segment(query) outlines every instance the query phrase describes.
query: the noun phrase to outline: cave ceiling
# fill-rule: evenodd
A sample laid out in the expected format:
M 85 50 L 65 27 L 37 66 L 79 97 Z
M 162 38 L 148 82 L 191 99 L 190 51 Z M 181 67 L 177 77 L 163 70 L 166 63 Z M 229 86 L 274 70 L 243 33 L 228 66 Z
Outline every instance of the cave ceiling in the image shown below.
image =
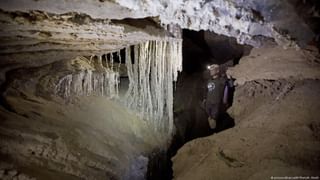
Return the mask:
M 231 37 L 235 37 L 240 44 L 247 44 L 257 47 L 264 46 L 268 42 L 284 46 L 297 46 L 304 45 L 314 37 L 314 32 L 307 22 L 305 17 L 318 16 L 312 6 L 302 15 L 297 10 L 293 1 L 281 0 L 211 0 L 177 0 L 173 1 L 167 0 L 80 0 L 12 0 L 8 1 L 0 1 L 0 29 L 1 45 L 0 54 L 1 58 L 0 65 L 2 70 L 23 66 L 37 66 L 81 55 L 86 56 L 99 55 L 118 50 L 124 47 L 149 40 L 160 40 L 174 38 L 180 38 L 179 28 L 194 30 L 206 30 Z

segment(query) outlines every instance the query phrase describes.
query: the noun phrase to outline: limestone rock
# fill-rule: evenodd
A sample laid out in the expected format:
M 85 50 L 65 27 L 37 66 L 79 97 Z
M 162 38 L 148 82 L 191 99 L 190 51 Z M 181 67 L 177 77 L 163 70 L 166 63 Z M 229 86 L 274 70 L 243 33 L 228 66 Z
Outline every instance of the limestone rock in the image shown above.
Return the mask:
M 164 24 L 178 24 L 183 28 L 195 30 L 207 30 L 212 31 L 218 34 L 235 37 L 240 44 L 249 44 L 255 46 L 259 46 L 263 45 L 265 40 L 270 38 L 275 40 L 279 45 L 289 45 L 292 39 L 296 39 L 299 44 L 304 44 L 313 38 L 313 33 L 296 11 L 294 6 L 288 1 L 284 0 L 280 1 L 275 0 L 265 1 L 253 0 L 247 1 L 225 0 L 206 1 L 202 0 L 183 1 L 183 0 L 174 1 L 166 0 L 161 1 L 155 0 L 146 1 L 138 0 L 115 0 L 121 5 L 134 11 L 143 12 L 152 16 L 159 16 L 160 21 Z
M 271 48 L 267 48 L 253 49 L 249 55 L 241 58 L 239 65 L 229 69 L 227 73 L 232 77 L 236 79 L 236 84 L 242 85 L 246 82 L 261 79 L 271 80 L 286 79 L 292 78 L 293 79 L 320 79 L 320 70 L 319 57 L 315 56 L 308 50 L 295 49 L 291 48 L 287 49 L 284 49 L 280 47 L 275 47 Z
M 284 98 L 276 100 L 277 95 L 281 93 L 281 90 L 287 82 L 286 80 L 275 80 L 271 81 L 263 80 L 258 80 L 249 82 L 237 88 L 232 108 L 230 112 L 233 116 L 236 122 L 235 127 L 213 135 L 203 138 L 196 139 L 185 144 L 172 159 L 173 163 L 173 173 L 174 179 L 181 179 L 185 180 L 202 179 L 237 179 L 241 180 L 268 179 L 272 176 L 288 176 L 292 177 L 296 176 L 317 177 L 320 163 L 320 144 L 318 138 L 319 132 L 314 128 L 318 122 L 319 116 L 317 112 L 320 107 L 318 99 L 318 90 L 320 86 L 319 80 L 303 80 L 293 81 L 294 87 Z M 253 97 L 249 97 L 248 92 L 252 88 L 256 95 Z

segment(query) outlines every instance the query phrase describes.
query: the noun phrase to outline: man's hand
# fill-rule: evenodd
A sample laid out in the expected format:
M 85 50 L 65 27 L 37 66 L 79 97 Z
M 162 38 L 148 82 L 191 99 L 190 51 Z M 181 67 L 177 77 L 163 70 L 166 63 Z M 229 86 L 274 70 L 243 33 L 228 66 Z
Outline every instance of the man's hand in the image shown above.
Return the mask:
M 210 117 L 208 117 L 208 122 L 211 129 L 215 129 L 216 127 L 216 120 Z

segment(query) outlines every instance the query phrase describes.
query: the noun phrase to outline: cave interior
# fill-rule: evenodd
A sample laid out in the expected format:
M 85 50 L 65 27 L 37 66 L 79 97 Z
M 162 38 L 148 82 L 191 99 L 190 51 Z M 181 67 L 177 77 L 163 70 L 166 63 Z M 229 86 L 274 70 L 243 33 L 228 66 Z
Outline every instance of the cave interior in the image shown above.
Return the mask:
M 0 1 L 0 179 L 32 180 L 37 179 L 100 179 L 149 180 L 178 179 L 188 180 L 201 179 L 238 179 L 249 180 L 277 178 L 320 179 L 320 119 L 318 111 L 320 107 L 319 95 L 320 85 L 320 7 L 317 0 L 250 1 L 222 0 L 187 0 L 183 1 L 155 0 L 144 1 L 140 0 L 59 0 L 55 2 L 48 0 L 13 0 Z M 232 84 L 227 88 L 223 87 L 223 96 L 227 95 L 228 106 L 219 109 L 215 127 L 211 127 L 211 116 L 208 112 L 209 85 L 212 80 L 211 65 L 219 65 L 220 76 Z M 222 97 L 216 102 L 223 103 Z M 220 87 L 216 83 L 212 89 Z

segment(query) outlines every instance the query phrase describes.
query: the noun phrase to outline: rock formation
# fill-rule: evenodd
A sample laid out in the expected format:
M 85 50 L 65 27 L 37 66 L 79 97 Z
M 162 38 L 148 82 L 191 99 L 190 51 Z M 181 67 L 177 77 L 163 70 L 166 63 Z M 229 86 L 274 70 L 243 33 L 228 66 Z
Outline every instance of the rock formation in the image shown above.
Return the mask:
M 235 127 L 207 137 L 196 139 L 185 144 L 172 159 L 173 165 L 174 179 L 248 179 L 253 180 L 257 179 L 284 178 L 319 178 L 319 172 L 319 120 L 319 116 L 317 112 L 320 107 L 318 93 L 319 85 L 319 63 L 314 63 L 294 49 L 289 50 L 277 49 L 254 49 L 250 55 L 240 60 L 240 65 L 230 69 L 229 74 L 236 78 L 239 85 L 236 88 L 233 104 L 228 112 L 234 118 Z
M 318 133 L 319 126 L 315 112 L 319 104 L 305 94 L 310 93 L 315 96 L 319 78 L 319 7 L 314 0 L 307 1 L 293 0 L 174 0 L 34 0 L 0 1 L 0 173 L 0 179 L 138 179 L 155 178 L 151 170 L 161 170 L 155 162 L 157 154 L 165 154 L 177 134 L 184 141 L 209 132 L 204 115 L 199 104 L 203 82 L 202 72 L 204 63 L 223 63 L 230 60 L 240 59 L 239 65 L 229 69 L 228 75 L 236 79 L 238 85 L 233 107 L 229 111 L 236 120 L 236 127 L 226 132 L 190 142 L 179 151 L 173 162 L 174 177 L 178 179 L 197 179 L 233 177 L 257 179 L 277 172 L 274 167 L 282 168 L 288 173 L 297 169 L 297 173 L 314 175 L 319 164 Z M 310 149 L 303 148 L 304 143 L 296 145 L 296 151 L 286 154 L 293 142 L 302 139 L 296 134 L 301 134 Z M 184 64 L 186 71 L 198 69 L 192 76 L 182 74 L 179 82 L 175 84 Z M 298 113 L 302 105 L 288 106 L 300 100 L 309 109 Z M 271 124 L 268 115 L 276 113 L 273 118 L 277 123 Z M 262 139 L 266 139 L 265 143 L 255 148 Z M 260 161 L 266 169 L 257 168 Z M 265 148 L 266 152 L 260 156 L 258 152 Z M 256 155 L 254 160 L 249 159 L 250 154 Z M 182 53 L 186 61 L 182 64 Z M 179 94 L 173 95 L 175 88 Z

